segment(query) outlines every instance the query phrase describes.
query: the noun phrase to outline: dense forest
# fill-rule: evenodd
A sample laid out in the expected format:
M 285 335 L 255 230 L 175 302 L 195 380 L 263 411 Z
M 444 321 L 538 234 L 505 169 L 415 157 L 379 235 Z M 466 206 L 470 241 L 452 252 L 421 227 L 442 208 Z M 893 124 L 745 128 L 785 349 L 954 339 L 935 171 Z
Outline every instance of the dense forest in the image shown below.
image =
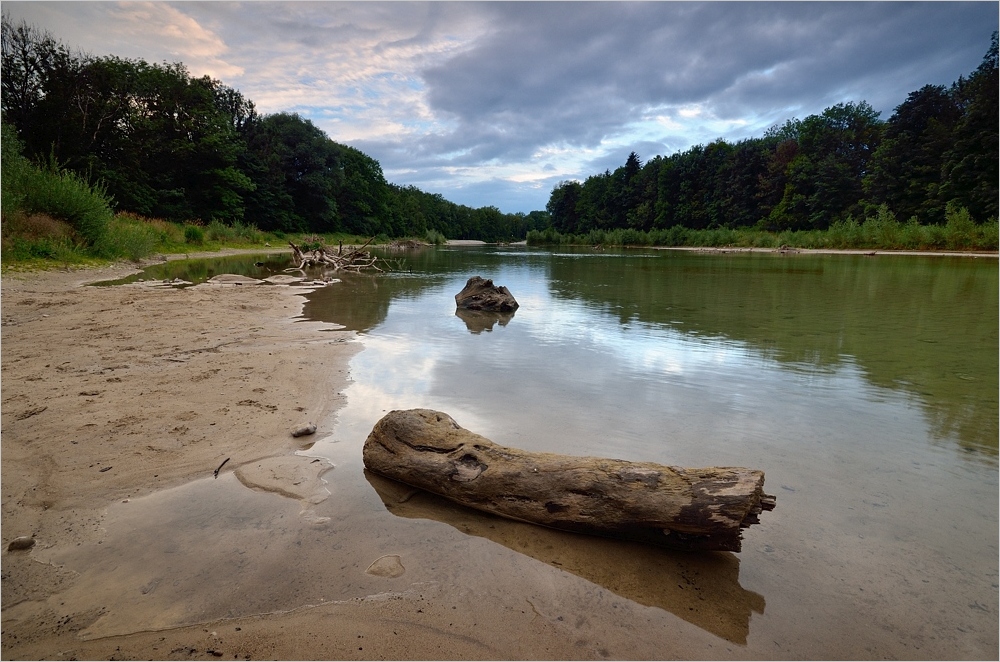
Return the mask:
M 764 231 L 823 230 L 849 219 L 860 222 L 875 214 L 922 226 L 941 225 L 959 209 L 976 223 L 996 222 L 998 201 L 998 73 L 996 32 L 981 66 L 949 87 L 928 85 L 910 94 L 886 122 L 866 101 L 838 104 L 818 114 L 771 128 L 763 136 L 732 143 L 721 140 L 643 162 L 635 152 L 616 170 L 556 185 L 544 211 L 510 214 L 491 206 L 475 209 L 449 202 L 440 195 L 386 182 L 379 162 L 356 149 L 333 141 L 309 120 L 290 113 L 258 114 L 252 100 L 218 80 L 192 76 L 184 65 L 79 54 L 25 22 L 15 25 L 4 15 L 2 26 L 2 110 L 5 138 L 15 136 L 22 153 L 36 165 L 75 177 L 102 191 L 115 211 L 182 223 L 244 225 L 279 233 L 313 232 L 395 237 L 441 235 L 450 239 L 515 240 L 542 230 L 570 235 L 614 229 L 648 233 L 670 229 L 755 228 Z
M 628 229 L 643 232 L 679 227 L 694 229 L 755 227 L 773 232 L 788 230 L 823 230 L 852 218 L 858 223 L 882 211 L 904 222 L 926 225 L 945 223 L 946 211 L 964 209 L 976 223 L 998 218 L 998 117 L 998 51 L 996 31 L 982 64 L 967 77 L 963 76 L 949 87 L 929 85 L 909 94 L 886 122 L 867 102 L 838 104 L 803 120 L 791 120 L 766 132 L 763 137 L 732 143 L 720 140 L 668 156 L 656 156 L 643 164 L 634 151 L 622 167 L 586 178 L 585 182 L 564 181 L 554 189 L 547 205 L 553 227 L 558 233 L 581 234 L 603 229 Z
M 183 64 L 155 64 L 112 56 L 96 57 L 75 53 L 46 33 L 24 23 L 15 25 L 4 15 L 2 26 L 2 120 L 13 127 L 27 157 L 34 162 L 66 169 L 105 189 L 116 210 L 178 222 L 247 223 L 268 231 L 424 237 L 431 230 L 453 239 L 512 240 L 547 224 L 544 212 L 506 214 L 491 206 L 476 209 L 446 201 L 442 196 L 386 182 L 379 162 L 354 148 L 335 142 L 311 122 L 293 113 L 259 115 L 252 100 L 216 79 L 192 76 Z

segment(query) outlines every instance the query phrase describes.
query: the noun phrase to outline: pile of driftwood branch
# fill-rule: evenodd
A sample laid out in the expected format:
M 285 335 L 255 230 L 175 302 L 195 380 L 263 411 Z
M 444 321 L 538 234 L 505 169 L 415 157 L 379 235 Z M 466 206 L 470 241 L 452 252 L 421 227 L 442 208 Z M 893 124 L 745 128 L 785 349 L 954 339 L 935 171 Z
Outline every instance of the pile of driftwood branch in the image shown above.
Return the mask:
M 342 244 L 336 249 L 322 245 L 318 248 L 310 251 L 304 250 L 290 241 L 289 244 L 293 251 L 293 267 L 285 271 L 303 271 L 307 268 L 313 267 L 339 271 L 352 271 L 359 272 L 364 270 L 385 271 L 378 266 L 379 258 L 364 250 L 373 240 L 374 240 L 374 236 L 359 248 L 349 250 L 345 253 Z

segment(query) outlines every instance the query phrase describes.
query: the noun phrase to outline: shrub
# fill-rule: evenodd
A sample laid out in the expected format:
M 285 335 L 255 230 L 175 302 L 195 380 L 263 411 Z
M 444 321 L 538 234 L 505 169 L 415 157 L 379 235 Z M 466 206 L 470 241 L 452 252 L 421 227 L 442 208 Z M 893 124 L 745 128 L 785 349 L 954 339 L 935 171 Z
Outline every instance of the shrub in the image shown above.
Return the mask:
M 310 235 L 303 235 L 298 245 L 301 250 L 308 251 L 316 250 L 322 248 L 324 244 L 324 239 L 316 234 Z
M 899 244 L 900 226 L 894 215 L 889 209 L 887 205 L 883 203 L 877 209 L 876 216 L 867 218 L 863 224 L 864 236 L 864 245 L 886 249 L 896 248 Z
M 196 225 L 189 224 L 184 226 L 184 242 L 190 244 L 199 245 L 204 244 L 205 234 L 202 228 Z
M 3 242 L 2 261 L 25 261 L 41 259 L 46 260 L 54 260 L 68 263 L 84 261 L 84 256 L 71 241 L 49 237 L 33 238 L 22 236 L 17 236 Z
M 24 181 L 31 166 L 25 157 L 21 155 L 22 146 L 16 135 L 15 129 L 10 125 L 3 123 L 0 135 L 0 167 L 2 171 L 0 175 L 0 213 L 6 222 L 14 215 L 23 211 L 24 206 L 25 188 Z
M 979 235 L 977 244 L 977 248 L 984 250 L 997 250 L 1000 243 L 1000 225 L 997 218 L 993 218 L 979 226 Z
M 66 221 L 89 243 L 94 245 L 99 243 L 112 217 L 111 200 L 102 185 L 90 185 L 79 174 L 61 169 L 54 163 L 44 170 L 32 168 L 25 179 L 24 202 L 25 210 L 31 212 L 42 212 Z
M 80 175 L 63 169 L 53 159 L 44 170 L 32 164 L 21 155 L 21 145 L 13 129 L 4 123 L 0 137 L 2 145 L 2 192 L 2 213 L 5 221 L 19 213 L 35 213 L 44 214 L 69 223 L 83 239 L 92 245 L 99 243 L 112 217 L 111 205 L 112 201 L 102 184 L 90 184 Z
M 147 257 L 154 252 L 159 242 L 159 234 L 155 228 L 147 222 L 124 216 L 117 216 L 111 222 L 96 251 L 99 255 L 109 258 L 125 258 L 135 261 Z
M 438 245 L 445 244 L 447 240 L 444 234 L 434 229 L 431 229 L 426 232 L 425 238 L 427 242 L 433 245 Z
M 205 234 L 209 240 L 223 242 L 231 241 L 236 238 L 236 234 L 231 227 L 227 226 L 220 221 L 216 220 L 212 220 L 206 227 Z
M 953 202 L 948 202 L 945 213 L 946 221 L 945 230 L 946 246 L 951 249 L 971 248 L 976 229 L 975 224 L 966 208 L 960 207 Z

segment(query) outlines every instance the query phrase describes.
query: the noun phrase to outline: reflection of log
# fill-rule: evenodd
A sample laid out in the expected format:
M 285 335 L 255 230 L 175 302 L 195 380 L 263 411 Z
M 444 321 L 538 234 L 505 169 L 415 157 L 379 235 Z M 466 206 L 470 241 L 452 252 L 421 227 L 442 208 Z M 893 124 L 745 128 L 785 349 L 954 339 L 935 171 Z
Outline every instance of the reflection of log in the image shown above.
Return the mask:
M 514 316 L 515 312 L 493 312 L 456 308 L 456 315 L 464 321 L 469 331 L 474 334 L 478 334 L 484 331 L 492 331 L 494 327 L 498 322 L 502 328 L 507 325 Z
M 634 542 L 595 537 L 582 544 L 578 535 L 503 518 L 464 507 L 435 494 L 365 471 L 365 476 L 390 513 L 403 518 L 424 519 L 445 523 L 468 535 L 483 538 L 577 576 L 641 605 L 663 609 L 715 635 L 745 646 L 752 613 L 765 613 L 765 597 L 742 587 L 739 581 L 740 559 L 730 552 L 685 553 Z
M 639 541 L 678 549 L 740 551 L 741 529 L 758 522 L 757 515 L 774 507 L 774 497 L 763 493 L 764 472 L 739 468 L 682 469 L 657 464 L 529 452 L 501 446 L 462 428 L 446 414 L 429 410 L 391 411 L 376 424 L 365 443 L 363 453 L 365 466 L 376 473 L 436 493 L 473 508 L 515 519 L 565 530 Z

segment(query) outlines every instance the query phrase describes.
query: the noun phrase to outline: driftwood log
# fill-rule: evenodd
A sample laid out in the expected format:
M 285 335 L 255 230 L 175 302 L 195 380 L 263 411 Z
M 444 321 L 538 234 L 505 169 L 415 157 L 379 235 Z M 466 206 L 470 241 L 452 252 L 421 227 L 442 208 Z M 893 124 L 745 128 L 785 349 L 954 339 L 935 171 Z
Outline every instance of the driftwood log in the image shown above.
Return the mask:
M 520 306 L 505 286 L 494 286 L 492 279 L 484 279 L 479 276 L 473 276 L 467 282 L 462 291 L 455 295 L 457 308 L 478 311 L 513 313 Z
M 284 271 L 302 271 L 306 268 L 313 267 L 319 267 L 335 271 L 353 271 L 358 272 L 366 270 L 384 271 L 378 265 L 379 259 L 364 250 L 375 238 L 371 237 L 362 247 L 345 252 L 341 244 L 336 251 L 332 247 L 322 246 L 310 251 L 304 250 L 289 240 L 289 244 L 293 252 L 292 261 L 294 266 Z
M 758 470 L 728 467 L 689 469 L 621 460 L 530 452 L 498 445 L 460 426 L 446 413 L 423 409 L 391 411 L 376 424 L 363 447 L 364 466 L 375 473 L 445 497 L 472 508 L 518 520 L 569 531 L 644 542 L 675 549 L 741 551 L 741 529 L 760 522 L 757 515 L 774 507 L 775 497 L 763 493 L 764 473 Z

